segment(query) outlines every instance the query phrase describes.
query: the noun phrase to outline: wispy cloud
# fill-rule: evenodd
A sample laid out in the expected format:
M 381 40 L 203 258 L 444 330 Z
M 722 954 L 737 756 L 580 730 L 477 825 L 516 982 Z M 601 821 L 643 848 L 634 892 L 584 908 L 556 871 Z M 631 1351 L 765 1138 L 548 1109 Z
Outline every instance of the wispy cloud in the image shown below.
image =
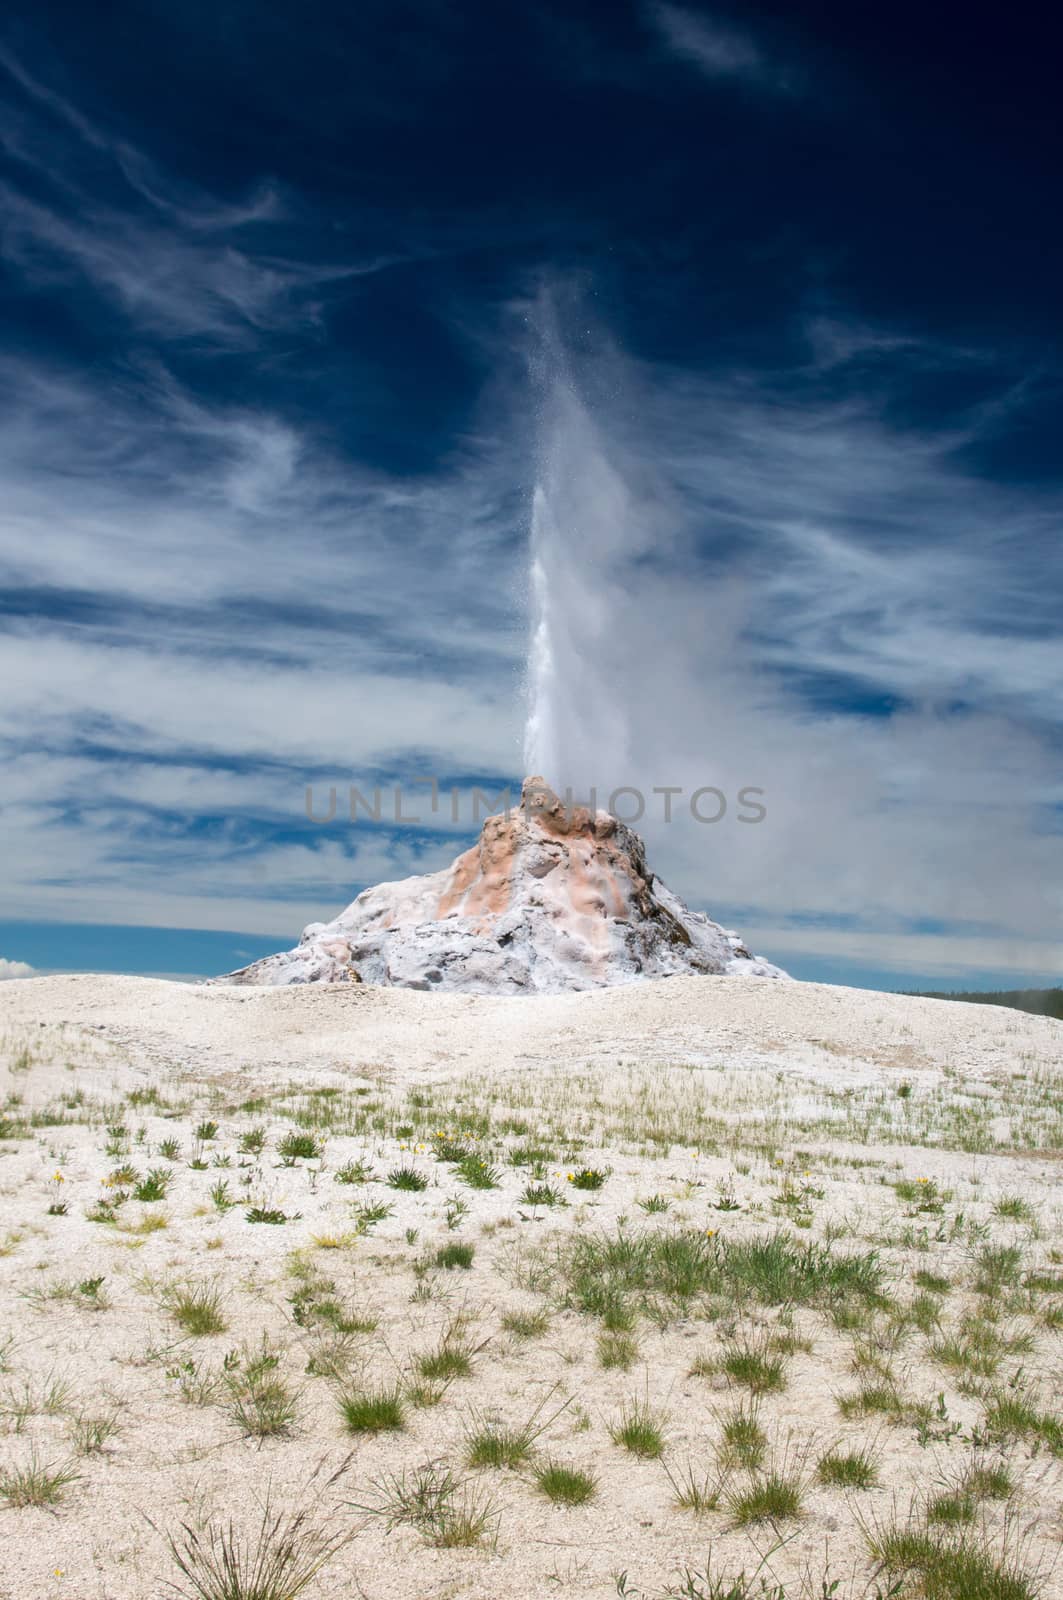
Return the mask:
M 544 479 L 551 517 L 581 537 L 551 543 L 547 580 L 564 613 L 557 633 L 561 775 L 585 785 L 716 785 L 732 798 L 731 822 L 712 828 L 685 819 L 666 827 L 651 802 L 644 823 L 661 874 L 705 903 L 741 908 L 740 926 L 771 951 L 785 906 L 815 920 L 787 943 L 834 953 L 852 925 L 892 966 L 906 939 L 932 923 L 940 962 L 967 953 L 1027 954 L 1031 970 L 1044 971 L 1058 945 L 1063 895 L 1051 863 L 1059 851 L 1063 798 L 1056 753 L 1063 712 L 1053 623 L 1063 511 L 1058 492 L 991 485 L 964 464 L 1004 414 L 981 407 L 936 427 L 906 427 L 896 419 L 913 364 L 952 367 L 951 351 L 891 342 L 876 381 L 829 393 L 820 366 L 771 375 L 740 371 L 701 376 L 661 365 L 640 367 L 614 352 L 559 377 L 548 416 Z M 744 784 L 764 788 L 769 819 L 757 828 L 734 823 L 734 797 Z M 593 604 L 593 649 L 579 618 Z
M 1061 787 L 1054 745 L 1062 716 L 1051 580 L 1063 510 L 1053 492 L 994 486 L 970 475 L 964 456 L 996 421 L 984 406 L 931 432 L 890 420 L 910 372 L 953 355 L 867 330 L 853 339 L 887 365 L 878 387 L 822 393 L 834 354 L 784 374 L 695 374 L 606 352 L 559 384 L 547 413 L 562 516 L 582 531 L 558 580 L 607 609 L 593 649 L 577 626 L 566 676 L 583 711 L 577 781 L 764 789 L 769 816 L 763 826 L 662 824 L 651 808 L 643 823 L 657 870 L 696 905 L 727 908 L 752 940 L 781 958 L 858 956 L 898 970 L 1044 969 L 1058 942 Z M 0 825 L 10 915 L 143 922 L 275 932 L 337 909 L 360 884 L 442 866 L 458 847 L 450 825 L 315 828 L 302 817 L 305 784 L 471 773 L 517 775 L 526 504 L 511 491 L 527 474 L 525 413 L 493 403 L 461 455 L 435 474 L 402 481 L 338 455 L 310 428 L 268 410 L 246 411 L 192 395 L 160 366 L 105 394 L 67 372 L 8 365 L 10 407 L 0 410 L 0 463 L 8 489 L 0 539 L 9 603 L 25 588 L 34 615 L 9 612 L 0 638 L 6 802 Z
M 293 220 L 276 184 L 262 180 L 247 197 L 225 203 L 191 185 L 175 183 L 132 143 L 111 134 L 33 76 L 9 51 L 0 48 L 0 91 L 13 85 L 22 102 L 0 97 L 0 145 L 31 181 L 24 189 L 13 180 L 0 183 L 0 251 L 40 288 L 77 274 L 142 327 L 168 337 L 208 339 L 229 347 L 246 346 L 264 333 L 288 326 L 314 326 L 321 314 L 321 297 L 332 286 L 388 268 L 402 253 L 375 254 L 356 260 L 300 260 L 285 249 Z
M 669 51 L 686 61 L 708 78 L 716 80 L 737 80 L 771 92 L 791 92 L 797 87 L 798 77 L 794 69 L 770 58 L 751 35 L 708 13 L 659 0 L 647 7 L 647 16 Z
M 364 883 L 440 866 L 455 852 L 457 828 L 438 816 L 421 825 L 318 829 L 302 815 L 305 784 L 518 776 L 533 423 L 527 398 L 507 378 L 526 354 L 491 310 L 464 314 L 459 334 L 501 373 L 480 406 L 415 475 L 384 469 L 359 444 L 372 415 L 354 337 L 349 358 L 358 426 L 343 437 L 328 415 L 261 381 L 281 345 L 314 333 L 325 287 L 342 271 L 313 229 L 286 234 L 287 199 L 265 179 L 226 201 L 178 183 L 22 71 L 0 129 L 15 159 L 2 242 L 29 292 L 72 285 L 113 306 L 122 357 L 109 366 L 23 352 L 0 364 L 0 638 L 3 898 L 7 915 L 272 931 L 328 913 Z M 562 679 L 581 713 L 571 776 L 587 783 L 764 788 L 769 817 L 761 827 L 644 822 L 656 868 L 693 904 L 724 909 L 769 956 L 861 954 L 886 966 L 1042 968 L 1061 927 L 1058 620 L 1063 508 L 1056 490 L 993 481 L 976 467 L 979 450 L 1029 399 L 989 352 L 958 351 L 827 308 L 808 322 L 802 354 L 775 372 L 636 362 L 585 330 L 575 371 L 553 350 L 543 411 L 556 516 L 570 530 L 553 582 L 578 597 Z M 761 48 L 680 7 L 655 10 L 660 36 L 705 71 L 777 89 L 784 81 Z M 980 369 L 979 403 L 906 425 L 906 397 L 919 381 Z M 225 357 L 239 381 L 212 387 L 188 352 Z

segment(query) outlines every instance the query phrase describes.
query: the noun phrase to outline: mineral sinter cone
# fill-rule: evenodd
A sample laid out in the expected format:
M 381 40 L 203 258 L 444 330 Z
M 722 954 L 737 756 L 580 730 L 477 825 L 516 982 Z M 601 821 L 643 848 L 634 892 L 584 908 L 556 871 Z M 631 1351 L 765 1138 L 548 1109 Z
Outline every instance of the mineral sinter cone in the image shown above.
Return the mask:
M 681 974 L 734 975 L 785 979 L 783 971 L 751 954 L 738 935 L 685 906 L 647 867 L 642 837 L 608 812 L 564 804 L 539 776 L 523 782 L 520 807 L 486 819 L 478 841 L 444 870 L 366 889 L 333 922 L 309 924 L 295 949 L 270 956 L 213 982 L 256 985 L 359 982 L 378 985 L 492 994 L 547 993 L 589 989 Z

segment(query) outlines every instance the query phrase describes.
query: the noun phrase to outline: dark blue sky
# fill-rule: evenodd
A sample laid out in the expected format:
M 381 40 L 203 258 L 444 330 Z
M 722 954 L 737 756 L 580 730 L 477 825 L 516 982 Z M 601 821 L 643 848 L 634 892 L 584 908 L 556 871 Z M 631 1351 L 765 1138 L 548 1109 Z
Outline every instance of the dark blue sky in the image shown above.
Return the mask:
M 444 864 L 472 825 L 317 829 L 302 814 L 305 784 L 400 782 L 431 772 L 456 785 L 519 778 L 528 541 L 532 486 L 565 460 L 615 631 L 639 643 L 638 668 L 589 660 L 587 680 L 623 699 L 640 781 L 763 785 L 770 815 L 759 831 L 647 828 L 653 859 L 674 888 L 798 974 L 864 983 L 986 986 L 1058 977 L 1061 939 L 1060 403 L 1063 255 L 1057 22 L 951 6 L 454 5 L 365 1 L 354 7 L 43 4 L 0 23 L 0 529 L 1 957 L 38 966 L 203 972 L 293 939 L 303 921 L 329 915 L 366 883 Z M 567 442 L 543 434 L 558 383 L 574 399 Z

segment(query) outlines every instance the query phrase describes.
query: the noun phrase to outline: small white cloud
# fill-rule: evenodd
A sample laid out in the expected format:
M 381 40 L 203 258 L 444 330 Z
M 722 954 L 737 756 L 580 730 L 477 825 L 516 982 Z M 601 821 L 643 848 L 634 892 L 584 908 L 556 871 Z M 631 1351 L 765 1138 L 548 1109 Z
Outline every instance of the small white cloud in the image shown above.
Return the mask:
M 784 91 L 792 87 L 787 77 L 762 51 L 750 36 L 707 15 L 694 13 L 681 6 L 659 2 L 649 7 L 649 17 L 671 51 L 687 60 L 707 76 L 714 78 L 737 78 L 771 90 Z
M 28 978 L 36 975 L 36 971 L 30 964 L 20 961 L 0 957 L 0 981 Z

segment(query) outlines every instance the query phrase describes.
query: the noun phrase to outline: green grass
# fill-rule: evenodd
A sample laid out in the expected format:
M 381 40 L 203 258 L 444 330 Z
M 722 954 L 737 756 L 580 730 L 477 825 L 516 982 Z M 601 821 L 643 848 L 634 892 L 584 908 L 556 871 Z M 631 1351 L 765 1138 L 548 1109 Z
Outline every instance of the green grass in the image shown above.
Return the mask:
M 317 1160 L 323 1153 L 323 1147 L 312 1133 L 296 1129 L 292 1129 L 281 1137 L 276 1147 L 284 1165 L 293 1165 L 297 1159 Z
M 1052 1413 L 1043 1411 L 1019 1392 L 998 1391 L 986 1406 L 984 1420 L 985 1429 L 992 1435 L 1032 1438 L 1042 1443 L 1055 1455 L 1063 1455 L 1063 1421 Z
M 1007 1499 L 1015 1492 L 1015 1483 L 1010 1469 L 1002 1462 L 974 1462 L 963 1475 L 962 1484 L 965 1491 L 979 1499 Z
M 297 1410 L 296 1396 L 278 1370 L 280 1357 L 264 1336 L 260 1346 L 252 1348 L 245 1346 L 236 1361 L 230 1364 L 226 1380 L 229 1396 L 228 1413 L 245 1437 L 287 1437 L 292 1431 Z
M 629 1333 L 604 1331 L 599 1337 L 597 1343 L 597 1354 L 599 1365 L 606 1370 L 615 1369 L 627 1371 L 634 1365 L 638 1358 L 639 1350 L 637 1342 Z
M 326 1525 L 315 1524 L 307 1511 L 274 1514 L 268 1493 L 260 1524 L 248 1534 L 241 1533 L 232 1521 L 213 1520 L 203 1529 L 186 1524 L 167 1536 L 170 1554 L 184 1582 L 171 1586 L 188 1600 L 295 1600 L 330 1559 L 351 1538 L 350 1532 L 331 1532 Z
M 521 1195 L 522 1203 L 532 1206 L 562 1207 L 566 1205 L 567 1201 L 562 1193 L 547 1183 L 528 1183 Z
M 600 1169 L 587 1167 L 577 1170 L 568 1177 L 574 1189 L 586 1191 L 597 1191 L 603 1188 L 608 1176 L 608 1172 Z
M 919 1269 L 913 1275 L 913 1281 L 916 1286 L 931 1293 L 941 1295 L 949 1293 L 952 1287 L 949 1278 L 940 1274 L 924 1269 Z
M 517 1425 L 508 1425 L 494 1418 L 487 1420 L 476 1418 L 466 1434 L 465 1456 L 467 1465 L 474 1468 L 515 1468 L 525 1463 L 533 1454 L 536 1440 L 564 1408 L 567 1402 L 544 1418 L 544 1409 L 553 1392 L 552 1390 L 539 1404 L 524 1423 Z
M 786 1364 L 782 1357 L 769 1353 L 765 1341 L 746 1340 L 741 1343 L 735 1343 L 725 1348 L 718 1366 L 734 1383 L 746 1387 L 754 1394 L 782 1392 L 786 1386 Z
M 220 1179 L 213 1184 L 209 1191 L 210 1198 L 216 1210 L 222 1214 L 234 1209 L 238 1202 L 234 1199 L 229 1188 L 228 1180 Z
M 410 1405 L 417 1409 L 428 1409 L 433 1408 L 441 1403 L 447 1391 L 447 1384 L 423 1380 L 416 1380 L 405 1384 L 404 1394 Z
M 722 1418 L 720 1456 L 724 1464 L 731 1466 L 741 1466 L 751 1470 L 759 1467 L 763 1460 L 767 1449 L 767 1436 L 759 1421 L 759 1403 L 755 1401 L 737 1406 Z
M 985 1339 L 972 1339 L 953 1334 L 936 1341 L 930 1345 L 930 1353 L 936 1361 L 954 1370 L 966 1372 L 978 1377 L 992 1377 L 998 1372 L 1001 1362 L 1001 1351 L 998 1341 L 991 1336 Z
M 467 1438 L 465 1456 L 466 1464 L 472 1468 L 516 1468 L 527 1460 L 531 1452 L 531 1443 L 523 1429 L 507 1429 L 497 1424 L 486 1424 L 470 1432 Z
M 469 1153 L 456 1163 L 456 1172 L 460 1179 L 470 1187 L 480 1190 L 499 1188 L 501 1176 L 499 1170 L 474 1153 Z
M 153 1168 L 134 1186 L 133 1195 L 137 1201 L 148 1203 L 164 1200 L 173 1177 L 169 1168 Z
M 103 1286 L 106 1280 L 102 1274 L 76 1282 L 69 1280 L 57 1280 L 49 1285 L 26 1291 L 25 1298 L 35 1305 L 56 1301 L 69 1303 L 83 1310 L 100 1311 L 108 1309 L 111 1303 Z
M 610 1435 L 614 1442 L 639 1458 L 656 1459 L 662 1455 L 665 1441 L 664 1418 L 654 1412 L 647 1402 L 636 1399 L 627 1403 L 616 1421 L 610 1425 Z
M 501 1320 L 502 1329 L 518 1338 L 527 1339 L 540 1337 L 548 1330 L 550 1323 L 549 1312 L 543 1309 L 532 1311 L 514 1311 L 503 1313 Z
M 448 1332 L 434 1351 L 424 1353 L 415 1359 L 416 1370 L 422 1378 L 435 1382 L 448 1382 L 469 1376 L 472 1371 L 471 1353 L 459 1337 Z
M 797 1304 L 829 1305 L 835 1299 L 850 1297 L 880 1300 L 883 1272 L 875 1253 L 843 1255 L 813 1241 L 799 1245 L 782 1232 L 728 1243 L 698 1230 L 619 1230 L 614 1234 L 579 1234 L 559 1247 L 557 1266 L 568 1304 L 597 1317 L 621 1302 L 645 1307 L 659 1300 L 682 1306 L 695 1297 L 713 1294 L 774 1305 Z
M 456 1165 L 475 1154 L 466 1142 L 437 1133 L 433 1141 L 433 1152 L 437 1160 L 449 1164 Z
M 369 1164 L 362 1160 L 349 1160 L 336 1170 L 333 1181 L 343 1185 L 362 1185 L 373 1180 L 373 1173 Z
M 876 1528 L 865 1534 L 872 1556 L 890 1573 L 916 1579 L 918 1586 L 914 1592 L 924 1600 L 1038 1600 L 1041 1585 L 1012 1559 L 1001 1559 L 999 1546 L 965 1533 L 938 1532 L 911 1523 L 882 1529 Z
M 843 1450 L 837 1447 L 828 1450 L 819 1459 L 816 1469 L 817 1481 L 826 1486 L 863 1490 L 874 1487 L 878 1481 L 878 1467 L 873 1453 L 869 1447 L 864 1446 L 851 1450 Z
M 991 1297 L 997 1295 L 1003 1289 L 1013 1287 L 1017 1282 L 1022 1268 L 1022 1251 L 1019 1246 L 986 1244 L 979 1251 L 976 1261 L 975 1289 L 980 1294 Z
M 398 1191 L 421 1192 L 427 1189 L 429 1180 L 427 1176 L 411 1165 L 404 1165 L 393 1169 L 389 1172 L 385 1180 L 388 1186 Z
M 474 1256 L 474 1246 L 456 1240 L 438 1248 L 435 1253 L 435 1264 L 439 1267 L 447 1270 L 460 1269 L 467 1270 L 472 1267 Z
M 940 1328 L 942 1311 L 940 1299 L 931 1293 L 921 1292 L 914 1297 L 907 1308 L 906 1317 L 927 1336 Z
M 497 1525 L 498 1513 L 492 1501 L 477 1488 L 456 1477 L 450 1468 L 436 1462 L 428 1462 L 410 1471 L 385 1476 L 370 1483 L 375 1497 L 367 1502 L 355 1503 L 355 1509 L 381 1517 L 388 1531 L 400 1526 L 410 1526 L 417 1530 L 430 1546 L 441 1549 L 459 1549 L 479 1546 Z
M 363 1234 L 380 1222 L 386 1220 L 393 1214 L 394 1208 L 391 1203 L 380 1201 L 352 1205 L 351 1212 L 357 1231 Z
M 553 1149 L 533 1144 L 525 1144 L 512 1147 L 509 1151 L 507 1158 L 511 1166 L 528 1166 L 543 1171 L 558 1160 L 557 1153 Z
M 213 1402 L 223 1384 L 224 1372 L 202 1367 L 190 1358 L 166 1370 L 166 1377 L 176 1385 L 177 1392 L 183 1402 L 192 1405 L 206 1406 Z
M 347 1431 L 356 1434 L 370 1434 L 401 1431 L 406 1427 L 402 1390 L 396 1387 L 352 1388 L 341 1392 L 339 1398 L 340 1413 Z
M 904 1414 L 905 1402 L 892 1382 L 886 1381 L 877 1382 L 869 1380 L 861 1384 L 855 1393 L 837 1397 L 837 1405 L 842 1416 L 849 1419 L 875 1415 L 884 1415 L 894 1419 Z
M 674 1503 L 681 1509 L 689 1511 L 697 1515 L 704 1515 L 719 1510 L 724 1481 L 720 1471 L 698 1470 L 689 1459 L 682 1469 L 672 1469 L 665 1461 L 664 1468 L 673 1492 Z
M 27 1463 L 0 1467 L 0 1501 L 11 1508 L 51 1507 L 61 1500 L 66 1489 L 82 1475 L 72 1463 L 44 1463 L 34 1449 Z
M 92 1455 L 103 1454 L 107 1443 L 121 1431 L 116 1413 L 95 1413 L 82 1411 L 71 1415 L 69 1422 L 70 1439 L 77 1453 L 81 1455 Z
M 536 1468 L 533 1477 L 536 1488 L 553 1503 L 566 1506 L 577 1506 L 585 1504 L 594 1498 L 597 1490 L 597 1478 L 592 1472 L 572 1467 L 551 1459 Z
M 217 1334 L 226 1330 L 227 1322 L 222 1309 L 222 1298 L 220 1288 L 213 1282 L 170 1286 L 163 1291 L 163 1304 L 184 1332 L 191 1337 L 203 1337 Z
M 736 1526 L 742 1527 L 763 1522 L 773 1523 L 799 1517 L 803 1511 L 803 1492 L 799 1474 L 774 1468 L 740 1485 L 732 1486 L 724 1495 L 724 1507 Z
M 973 1496 L 958 1489 L 943 1491 L 930 1497 L 926 1505 L 926 1519 L 929 1525 L 949 1525 L 960 1526 L 974 1523 L 977 1514 L 978 1504 Z
M 913 1179 L 903 1178 L 896 1181 L 893 1186 L 898 1199 L 914 1206 L 917 1212 L 939 1214 L 944 1210 L 945 1203 L 950 1197 L 949 1192 L 940 1190 L 935 1180 L 922 1178 Z

